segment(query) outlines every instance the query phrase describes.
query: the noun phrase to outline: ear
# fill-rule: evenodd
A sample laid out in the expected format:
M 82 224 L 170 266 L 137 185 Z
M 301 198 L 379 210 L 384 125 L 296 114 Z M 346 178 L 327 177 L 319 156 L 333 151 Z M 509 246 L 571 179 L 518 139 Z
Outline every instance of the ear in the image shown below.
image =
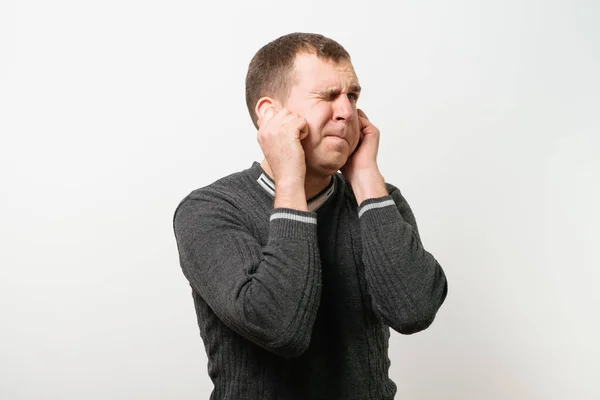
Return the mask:
M 257 125 L 260 127 L 265 115 L 267 109 L 271 107 L 277 112 L 280 108 L 280 103 L 276 100 L 270 97 L 262 97 L 256 102 L 255 112 L 258 118 Z

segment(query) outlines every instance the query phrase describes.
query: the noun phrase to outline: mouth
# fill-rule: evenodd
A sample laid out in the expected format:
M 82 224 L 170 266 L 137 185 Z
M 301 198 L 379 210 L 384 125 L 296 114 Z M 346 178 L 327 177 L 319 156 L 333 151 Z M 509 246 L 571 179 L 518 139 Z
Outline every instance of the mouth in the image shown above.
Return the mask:
M 347 140 L 346 135 L 343 133 L 329 133 L 324 135 L 326 137 L 333 137 L 345 140 Z
M 347 140 L 344 136 L 338 135 L 325 135 L 326 138 L 331 138 L 333 139 L 347 141 Z
M 350 146 L 350 144 L 347 139 L 346 137 L 340 135 L 330 134 L 329 135 L 325 135 L 324 138 L 328 139 L 330 145 L 332 145 L 336 147 L 340 146 L 345 147 Z

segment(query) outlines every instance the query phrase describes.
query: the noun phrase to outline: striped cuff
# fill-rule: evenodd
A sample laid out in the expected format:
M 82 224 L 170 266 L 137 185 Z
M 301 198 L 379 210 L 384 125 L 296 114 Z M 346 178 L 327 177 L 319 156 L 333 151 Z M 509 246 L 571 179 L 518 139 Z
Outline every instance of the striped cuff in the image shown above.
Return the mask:
M 392 198 L 386 199 L 387 196 L 381 199 L 372 199 L 374 200 L 378 200 L 373 202 L 369 202 L 369 200 L 364 201 L 359 209 L 358 214 L 359 218 L 366 212 L 370 210 L 386 207 L 391 206 L 395 207 L 395 203 Z M 368 204 L 364 204 L 368 202 Z
M 303 216 L 294 214 L 287 212 L 279 212 L 272 214 L 270 218 L 270 222 L 276 219 L 287 219 L 300 222 L 316 224 L 318 222 L 317 221 L 316 217 L 308 216 Z
M 316 212 L 308 212 L 285 208 L 277 208 L 272 211 L 270 218 L 270 234 L 281 237 L 303 240 L 317 237 L 317 216 Z
M 395 202 L 390 195 L 378 198 L 368 199 L 362 202 L 359 208 L 358 213 L 359 218 L 363 216 L 364 213 L 373 210 L 391 206 L 396 207 Z
M 384 225 L 394 221 L 399 217 L 402 219 L 395 203 L 390 195 L 378 198 L 368 199 L 362 202 L 358 210 L 358 215 L 361 221 L 372 222 L 378 225 Z

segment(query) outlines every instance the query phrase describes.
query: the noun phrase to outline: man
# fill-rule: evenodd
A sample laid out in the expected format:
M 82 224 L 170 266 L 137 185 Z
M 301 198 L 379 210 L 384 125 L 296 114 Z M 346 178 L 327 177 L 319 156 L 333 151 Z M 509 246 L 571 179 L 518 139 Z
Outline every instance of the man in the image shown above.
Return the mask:
M 428 328 L 447 294 L 447 280 L 438 262 L 423 248 L 412 211 L 398 189 L 385 183 L 376 162 L 380 132 L 356 106 L 361 89 L 348 53 L 341 45 L 321 35 L 294 33 L 279 38 L 260 49 L 250 63 L 246 83 L 246 99 L 264 157 L 262 163 L 221 179 L 188 195 L 175 211 L 174 226 L 183 272 L 191 285 L 201 334 L 209 360 L 208 371 L 215 387 L 210 399 L 393 399 L 397 387 L 388 377 L 388 349 L 389 327 L 406 335 Z

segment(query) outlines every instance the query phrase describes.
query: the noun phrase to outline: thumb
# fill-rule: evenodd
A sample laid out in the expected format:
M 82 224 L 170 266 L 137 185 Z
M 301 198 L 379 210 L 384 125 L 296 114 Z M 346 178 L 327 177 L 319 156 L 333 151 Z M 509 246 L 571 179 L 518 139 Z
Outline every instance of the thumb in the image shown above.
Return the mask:
M 302 140 L 307 137 L 309 132 L 308 127 L 308 125 L 305 119 L 302 119 L 302 122 L 300 126 L 299 127 L 299 140 Z

